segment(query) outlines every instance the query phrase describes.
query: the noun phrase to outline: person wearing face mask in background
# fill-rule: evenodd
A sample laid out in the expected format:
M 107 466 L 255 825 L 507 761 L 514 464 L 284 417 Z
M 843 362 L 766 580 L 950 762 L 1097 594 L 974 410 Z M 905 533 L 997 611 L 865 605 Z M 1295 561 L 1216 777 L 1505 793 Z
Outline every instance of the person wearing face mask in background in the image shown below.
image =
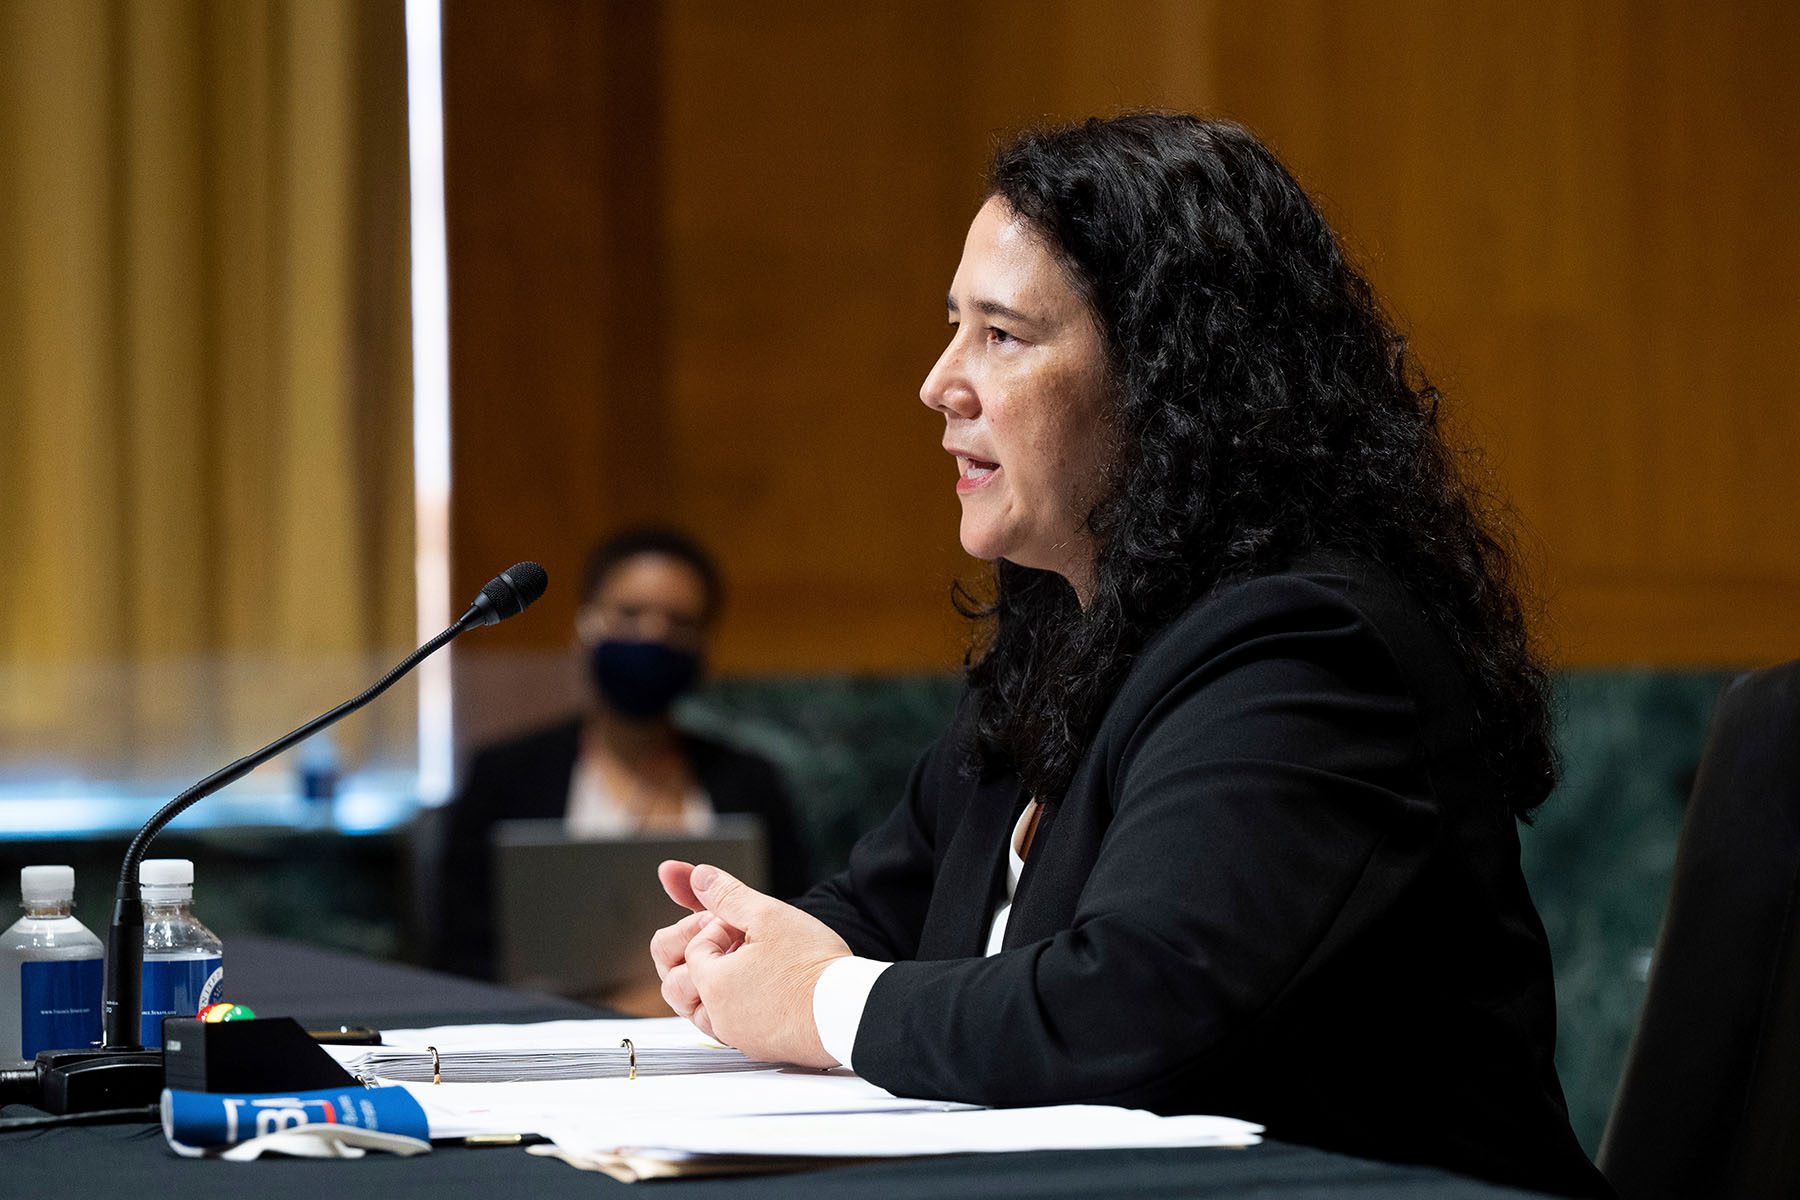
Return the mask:
M 475 752 L 448 815 L 434 963 L 459 973 L 491 979 L 495 964 L 489 849 L 492 828 L 498 821 L 563 818 L 572 836 L 601 837 L 647 831 L 705 833 L 715 814 L 749 814 L 760 818 L 766 833 L 771 884 L 784 896 L 797 895 L 811 883 L 807 857 L 783 783 L 774 765 L 759 756 L 683 730 L 673 721 L 673 706 L 699 683 L 704 671 L 706 641 L 719 612 L 722 589 L 716 565 L 694 541 L 672 530 L 647 528 L 623 531 L 597 545 L 588 560 L 575 628 L 589 683 L 587 708 L 578 715 Z M 607 997 L 616 1008 L 639 1008 L 628 995 Z M 651 986 L 645 1005 L 666 1013 Z

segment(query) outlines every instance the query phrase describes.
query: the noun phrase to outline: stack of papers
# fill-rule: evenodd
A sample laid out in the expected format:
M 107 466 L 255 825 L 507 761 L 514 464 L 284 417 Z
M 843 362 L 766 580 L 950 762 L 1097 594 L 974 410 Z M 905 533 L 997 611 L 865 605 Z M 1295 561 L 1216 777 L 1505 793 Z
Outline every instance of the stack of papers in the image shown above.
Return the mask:
M 1160 1117 L 1140 1110 L 1078 1105 L 996 1110 L 896 1096 L 844 1070 L 820 1071 L 760 1063 L 710 1041 L 686 1021 L 673 1019 L 565 1021 L 525 1025 L 462 1026 L 385 1032 L 383 1047 L 326 1047 L 342 1064 L 368 1081 L 402 1086 L 424 1108 L 432 1139 L 511 1133 L 545 1135 L 553 1144 L 532 1149 L 625 1181 L 691 1175 L 763 1173 L 895 1157 L 1039 1150 L 1246 1146 L 1260 1142 L 1260 1126 L 1231 1118 L 1203 1116 Z M 636 1047 L 638 1079 L 628 1078 L 628 1052 L 617 1043 L 628 1036 Z M 435 1046 L 442 1084 L 431 1083 L 432 1053 Z
M 686 1020 L 672 1018 L 652 1020 L 555 1021 L 524 1025 L 449 1026 L 383 1032 L 383 1044 L 376 1047 L 326 1046 L 344 1068 L 365 1081 L 487 1083 L 523 1081 L 623 1078 L 631 1073 L 633 1055 L 639 1077 L 765 1070 L 780 1065 L 752 1060 L 736 1050 L 711 1042 Z

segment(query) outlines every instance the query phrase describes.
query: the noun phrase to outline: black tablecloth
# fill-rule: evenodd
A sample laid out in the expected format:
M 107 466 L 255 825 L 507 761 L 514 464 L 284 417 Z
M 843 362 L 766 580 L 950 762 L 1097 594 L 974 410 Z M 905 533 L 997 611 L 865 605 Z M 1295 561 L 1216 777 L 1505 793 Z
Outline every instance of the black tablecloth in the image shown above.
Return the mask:
M 1528 1194 L 1429 1169 L 1381 1164 L 1273 1142 L 1245 1150 L 1086 1151 L 970 1156 L 829 1169 L 802 1175 L 627 1185 L 519 1150 L 443 1148 L 412 1160 L 375 1155 L 356 1161 L 263 1160 L 246 1164 L 179 1159 L 166 1148 L 158 1127 L 111 1125 L 0 1133 L 0 1194 L 35 1200 L 128 1196 L 140 1199 L 236 1195 L 303 1200 L 338 1197 L 390 1200 L 498 1197 L 515 1200 L 674 1191 L 686 1198 L 880 1198 L 1191 1197 L 1299 1200 L 1330 1198 L 1430 1197 L 1440 1200 L 1517 1197 Z M 238 936 L 226 947 L 228 995 L 266 1015 L 291 1015 L 310 1025 L 349 1023 L 391 1028 L 462 1022 L 532 1021 L 593 1015 L 578 1004 L 285 942 Z

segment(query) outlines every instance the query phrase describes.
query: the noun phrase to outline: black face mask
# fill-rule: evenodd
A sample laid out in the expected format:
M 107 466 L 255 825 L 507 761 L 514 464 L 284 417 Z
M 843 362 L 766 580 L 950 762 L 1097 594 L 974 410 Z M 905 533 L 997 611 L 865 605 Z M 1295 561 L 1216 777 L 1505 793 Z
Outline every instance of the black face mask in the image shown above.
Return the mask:
M 665 715 L 676 700 L 694 688 L 701 675 L 701 658 L 697 652 L 680 649 L 661 642 L 608 639 L 595 644 L 589 651 L 589 668 L 596 687 L 607 704 L 624 715 L 642 720 Z

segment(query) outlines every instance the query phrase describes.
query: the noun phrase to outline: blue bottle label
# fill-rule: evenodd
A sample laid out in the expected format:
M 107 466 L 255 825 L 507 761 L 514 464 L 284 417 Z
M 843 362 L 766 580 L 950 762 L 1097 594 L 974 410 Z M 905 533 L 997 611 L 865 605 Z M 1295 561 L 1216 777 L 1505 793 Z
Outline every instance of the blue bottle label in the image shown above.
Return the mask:
M 160 1047 L 162 1043 L 162 1021 L 169 1016 L 194 1017 L 203 1006 L 223 1000 L 222 957 L 216 955 L 207 957 L 158 960 L 146 960 L 143 967 L 141 1040 L 145 1047 Z
M 28 961 L 21 964 L 21 1058 L 30 1059 L 44 1049 L 82 1049 L 99 1042 L 101 1035 L 100 1005 L 103 968 L 101 958 L 68 961 Z

